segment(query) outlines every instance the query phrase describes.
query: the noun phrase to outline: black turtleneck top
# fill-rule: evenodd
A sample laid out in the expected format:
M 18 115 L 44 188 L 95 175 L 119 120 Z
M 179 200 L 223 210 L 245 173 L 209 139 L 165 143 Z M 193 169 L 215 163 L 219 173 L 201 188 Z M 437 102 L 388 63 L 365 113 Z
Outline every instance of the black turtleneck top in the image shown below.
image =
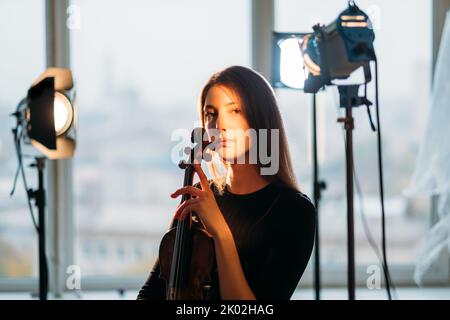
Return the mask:
M 249 286 L 257 299 L 273 299 L 286 300 L 290 299 L 300 280 L 310 258 L 314 242 L 315 228 L 315 209 L 309 198 L 300 192 L 272 183 L 257 191 L 249 194 L 232 194 L 226 187 L 224 192 L 220 193 L 210 179 L 210 186 L 214 193 L 218 205 L 232 233 L 237 249 L 244 274 Z M 165 281 L 159 278 L 160 269 L 159 262 L 157 258 L 148 278 L 138 294 L 138 299 L 165 299 Z M 212 299 L 220 299 L 220 286 L 217 271 L 213 275 L 211 287 Z M 173 220 L 171 227 L 176 226 L 177 220 Z M 198 182 L 194 186 L 201 188 Z

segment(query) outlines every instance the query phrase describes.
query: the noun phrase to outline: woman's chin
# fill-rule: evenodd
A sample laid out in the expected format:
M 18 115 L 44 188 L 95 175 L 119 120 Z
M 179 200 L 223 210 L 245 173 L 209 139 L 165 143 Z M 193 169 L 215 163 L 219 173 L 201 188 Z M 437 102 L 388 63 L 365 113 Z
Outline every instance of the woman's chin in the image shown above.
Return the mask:
M 229 152 L 223 152 L 221 151 L 223 150 L 219 151 L 219 155 L 224 162 L 228 164 L 244 164 L 245 162 L 245 158 L 243 154 L 239 157 L 236 154 L 236 153 L 228 151 Z

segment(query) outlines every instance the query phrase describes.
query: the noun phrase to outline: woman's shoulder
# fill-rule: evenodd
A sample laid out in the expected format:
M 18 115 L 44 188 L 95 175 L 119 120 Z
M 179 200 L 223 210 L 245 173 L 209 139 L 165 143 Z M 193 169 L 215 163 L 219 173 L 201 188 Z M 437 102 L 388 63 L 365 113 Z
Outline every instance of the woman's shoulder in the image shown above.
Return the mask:
M 307 195 L 300 191 L 294 190 L 290 188 L 284 187 L 279 187 L 280 191 L 279 206 L 282 210 L 294 220 L 315 219 L 316 210 L 314 205 L 310 198 Z
M 313 238 L 316 226 L 316 209 L 312 202 L 307 195 L 299 191 L 284 187 L 279 187 L 280 191 L 280 197 L 278 198 L 277 205 L 273 208 L 269 218 L 266 223 L 272 231 L 275 237 L 284 243 L 288 238 L 292 246 L 296 247 L 302 245 L 303 241 L 309 241 Z

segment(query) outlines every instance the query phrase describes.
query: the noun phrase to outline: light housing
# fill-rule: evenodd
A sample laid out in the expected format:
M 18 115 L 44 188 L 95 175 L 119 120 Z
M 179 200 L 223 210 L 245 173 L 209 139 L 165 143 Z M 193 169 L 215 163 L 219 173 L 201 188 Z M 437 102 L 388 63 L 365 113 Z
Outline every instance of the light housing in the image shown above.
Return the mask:
M 73 90 L 73 83 L 72 74 L 69 69 L 59 68 L 49 68 L 41 75 L 36 80 L 28 91 L 25 107 L 18 112 L 23 116 L 21 122 L 26 125 L 24 141 L 31 144 L 49 159 L 61 159 L 73 157 L 76 145 L 76 125 L 77 115 L 75 90 Z
M 304 91 L 310 93 L 316 93 L 322 86 L 332 84 L 330 80 L 337 79 L 347 79 L 353 71 L 361 67 L 364 67 L 365 79 L 366 83 L 370 81 L 370 71 L 369 62 L 375 58 L 373 43 L 375 37 L 370 20 L 366 14 L 358 8 L 354 2 L 350 1 L 347 9 L 342 12 L 333 22 L 326 26 L 321 26 L 318 24 L 313 27 L 314 32 L 305 36 L 301 46 L 305 70 L 307 74 L 304 87 Z

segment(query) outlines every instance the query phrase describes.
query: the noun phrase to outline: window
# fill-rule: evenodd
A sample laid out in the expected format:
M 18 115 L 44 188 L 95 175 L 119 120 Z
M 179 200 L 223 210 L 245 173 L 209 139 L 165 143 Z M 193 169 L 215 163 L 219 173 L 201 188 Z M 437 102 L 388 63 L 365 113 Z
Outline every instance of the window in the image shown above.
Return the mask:
M 131 6 L 119 1 L 101 1 L 73 0 L 72 4 L 78 6 L 81 20 L 80 28 L 71 29 L 71 60 L 78 91 L 79 123 L 77 155 L 74 161 L 76 231 L 76 261 L 84 275 L 146 275 L 158 253 L 158 244 L 167 228 L 177 204 L 168 195 L 182 183 L 182 172 L 171 160 L 171 133 L 178 128 L 191 129 L 197 119 L 196 104 L 200 88 L 213 71 L 233 64 L 250 65 L 250 2 L 236 0 L 224 2 L 201 0 L 190 2 L 178 0 L 169 3 L 140 1 Z M 357 4 L 374 18 L 376 30 L 375 46 L 380 63 L 380 100 L 383 136 L 387 222 L 388 256 L 391 265 L 411 265 L 414 261 L 415 249 L 429 225 L 429 198 L 408 199 L 402 195 L 411 175 L 428 108 L 431 67 L 431 2 L 401 0 L 396 2 L 360 0 Z M 9 194 L 17 164 L 10 130 L 15 123 L 9 116 L 32 82 L 45 68 L 45 28 L 44 1 L 0 2 L 0 36 L 4 43 L 0 73 L 9 77 L 0 78 L 0 87 L 8 89 L 0 98 L 0 278 L 31 277 L 37 275 L 37 238 L 28 211 L 24 190 L 20 179 L 13 199 Z M 319 154 L 321 177 L 329 183 L 321 204 L 322 267 L 344 266 L 346 259 L 345 163 L 342 126 L 335 121 L 338 116 L 336 87 L 318 95 Z M 298 91 L 277 90 L 297 175 L 304 192 L 311 196 L 310 97 Z M 359 108 L 355 113 L 354 145 L 356 168 L 363 190 L 366 219 L 379 244 L 380 216 L 379 209 L 375 134 L 370 131 L 365 110 Z M 303 1 L 275 1 L 276 31 L 309 32 L 315 22 L 329 23 L 345 8 L 345 2 L 325 1 L 314 3 Z M 359 265 L 379 263 L 364 236 L 355 193 L 356 258 Z M 35 171 L 26 170 L 30 187 L 36 187 Z M 368 93 L 373 102 L 373 82 Z
M 413 171 L 419 142 L 422 135 L 429 106 L 431 67 L 431 1 L 365 1 L 359 0 L 356 4 L 370 16 L 375 28 L 375 48 L 379 62 L 380 110 L 382 131 L 387 241 L 388 245 L 388 261 L 391 265 L 413 265 L 415 257 L 415 250 L 429 226 L 430 201 L 427 197 L 410 199 L 403 196 L 403 190 L 407 187 Z M 338 115 L 344 112 L 337 107 L 339 101 L 336 87 L 327 87 L 326 92 L 318 94 L 318 144 L 320 175 L 327 182 L 328 188 L 323 192 L 320 211 L 321 261 L 323 268 L 347 265 L 347 240 L 344 135 L 342 124 L 335 123 Z M 381 215 L 378 186 L 376 136 L 371 130 L 365 108 L 354 109 L 355 124 L 354 137 L 354 154 L 356 170 L 363 192 L 365 217 L 376 242 L 381 244 Z M 302 92 L 290 90 L 277 90 L 287 127 L 297 175 L 304 190 L 312 196 L 312 177 L 310 97 Z M 279 32 L 312 32 L 312 26 L 318 22 L 325 24 L 331 23 L 346 6 L 346 2 L 328 1 L 317 2 L 284 0 L 275 2 L 275 30 Z M 357 265 L 379 264 L 366 238 L 362 222 L 358 196 L 355 188 L 355 251 Z M 368 84 L 370 101 L 374 102 L 374 81 Z
M 14 197 L 9 196 L 17 166 L 17 162 L 11 130 L 15 124 L 15 119 L 9 116 L 22 98 L 26 96 L 27 91 L 31 84 L 45 69 L 45 38 L 44 1 L 29 1 L 0 1 L 0 37 L 2 41 L 2 58 L 0 62 L 0 85 L 2 92 L 0 99 L 0 256 L 0 278 L 25 277 L 37 276 L 38 270 L 38 248 L 37 235 L 32 223 L 27 203 L 25 191 L 21 179 L 18 180 Z M 26 168 L 27 178 L 29 187 L 37 188 L 36 171 Z M 29 160 L 25 160 L 24 165 L 28 164 Z
M 183 183 L 183 173 L 171 159 L 171 149 L 174 145 L 170 134 L 177 128 L 191 130 L 198 119 L 197 100 L 202 86 L 212 72 L 233 64 L 250 65 L 250 17 L 248 1 L 202 1 L 188 2 L 182 0 L 166 2 L 137 1 L 130 5 L 120 1 L 71 1 L 78 7 L 81 19 L 80 28 L 71 30 L 71 57 L 74 76 L 78 81 L 79 126 L 77 151 L 74 168 L 76 233 L 76 262 L 81 268 L 83 275 L 146 275 L 157 256 L 160 240 L 167 230 L 178 202 L 168 196 Z M 104 243 L 99 247 L 101 255 L 107 255 L 107 263 L 98 264 L 87 252 L 86 244 Z

